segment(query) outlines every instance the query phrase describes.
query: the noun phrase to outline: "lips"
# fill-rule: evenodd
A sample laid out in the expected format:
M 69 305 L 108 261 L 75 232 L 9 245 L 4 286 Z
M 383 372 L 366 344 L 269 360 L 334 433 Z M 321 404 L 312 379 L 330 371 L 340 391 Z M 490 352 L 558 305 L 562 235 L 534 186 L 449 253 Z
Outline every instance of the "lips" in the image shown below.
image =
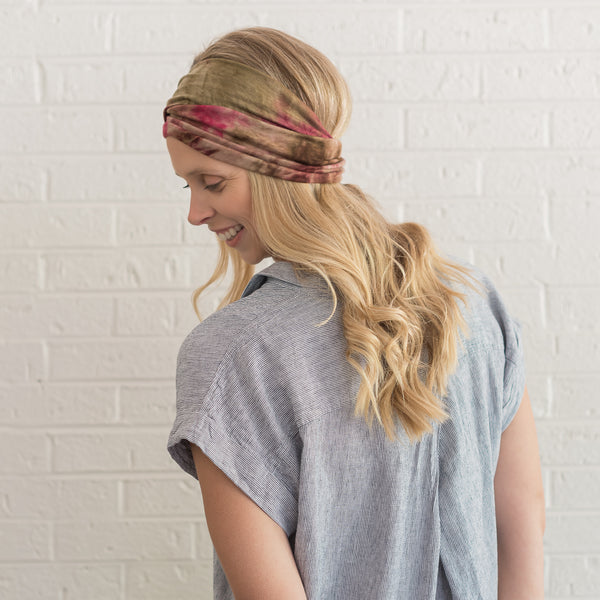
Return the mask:
M 222 241 L 227 241 L 232 239 L 243 229 L 242 225 L 238 224 L 238 225 L 233 226 L 228 229 L 216 232 L 218 239 Z

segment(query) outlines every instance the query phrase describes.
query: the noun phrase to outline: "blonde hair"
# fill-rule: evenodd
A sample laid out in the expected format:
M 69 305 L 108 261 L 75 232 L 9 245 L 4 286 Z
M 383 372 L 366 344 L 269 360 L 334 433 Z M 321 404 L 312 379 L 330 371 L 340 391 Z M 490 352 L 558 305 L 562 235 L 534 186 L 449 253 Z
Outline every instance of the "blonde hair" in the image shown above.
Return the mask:
M 271 256 L 291 263 L 299 274 L 304 271 L 320 274 L 332 292 L 334 311 L 339 302 L 347 345 L 347 358 L 361 376 L 361 383 L 354 411 L 371 425 L 375 416 L 391 440 L 397 438 L 396 421 L 400 422 L 410 439 L 417 440 L 447 417 L 442 400 L 448 377 L 456 365 L 460 332 L 465 327 L 459 303 L 465 297 L 453 288 L 458 284 L 468 285 L 468 272 L 438 255 L 426 230 L 415 223 L 389 224 L 370 200 L 357 186 L 340 184 L 310 184 L 287 181 L 249 172 L 253 206 L 253 222 L 258 236 Z M 266 72 L 300 97 L 317 115 L 327 130 L 335 137 L 339 137 L 350 119 L 351 101 L 347 85 L 332 63 L 314 48 L 280 31 L 257 27 L 232 32 L 212 43 L 193 63 L 210 58 L 230 59 Z M 225 275 L 231 262 L 234 279 L 220 307 L 238 299 L 253 273 L 253 268 L 221 242 L 219 260 L 211 279 L 194 293 L 194 305 L 202 292 Z

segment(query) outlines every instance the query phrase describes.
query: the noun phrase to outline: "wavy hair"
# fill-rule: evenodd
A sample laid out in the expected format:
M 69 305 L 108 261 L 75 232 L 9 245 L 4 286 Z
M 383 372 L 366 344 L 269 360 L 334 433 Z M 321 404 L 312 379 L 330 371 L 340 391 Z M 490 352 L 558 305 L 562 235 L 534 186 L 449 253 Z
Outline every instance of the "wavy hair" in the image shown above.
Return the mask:
M 460 333 L 465 327 L 460 304 L 466 300 L 456 287 L 471 285 L 468 270 L 443 258 L 437 253 L 425 228 L 415 223 L 389 224 L 370 198 L 355 185 L 298 183 L 249 172 L 253 206 L 253 223 L 259 238 L 273 258 L 290 262 L 298 273 L 309 272 L 318 274 L 329 284 L 335 307 L 340 308 L 347 345 L 347 359 L 360 374 L 361 382 L 354 411 L 371 425 L 375 416 L 390 439 L 396 439 L 398 421 L 411 440 L 417 440 L 448 417 L 443 402 L 447 381 L 457 362 Z M 193 63 L 213 57 L 234 60 L 266 72 L 295 93 L 314 111 L 332 136 L 339 137 L 348 123 L 351 111 L 350 95 L 345 81 L 327 58 L 310 46 L 280 31 L 257 27 L 232 32 L 212 43 Z M 193 296 L 196 312 L 198 297 L 206 288 L 219 280 L 233 267 L 233 281 L 219 308 L 238 299 L 255 270 L 240 259 L 239 255 L 220 242 L 220 257 L 212 276 Z

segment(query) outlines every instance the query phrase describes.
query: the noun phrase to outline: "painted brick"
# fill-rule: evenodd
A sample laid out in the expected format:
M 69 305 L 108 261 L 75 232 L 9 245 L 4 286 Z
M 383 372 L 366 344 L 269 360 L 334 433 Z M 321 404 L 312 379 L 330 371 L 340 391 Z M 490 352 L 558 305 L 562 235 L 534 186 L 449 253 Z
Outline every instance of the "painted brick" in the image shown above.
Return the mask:
M 90 253 L 58 254 L 48 254 L 47 259 L 47 288 L 54 291 L 90 291 L 156 289 L 185 289 L 189 284 L 189 256 L 168 250 L 145 249 L 133 251 L 106 251 Z
M 504 201 L 484 201 L 477 199 L 470 201 L 463 200 L 447 201 L 431 201 L 405 202 L 404 216 L 405 220 L 421 222 L 429 228 L 436 239 L 443 242 L 455 240 L 466 241 L 502 241 L 513 242 L 517 240 L 544 240 L 546 235 L 543 222 L 539 217 L 543 207 L 541 199 L 534 199 L 528 203 Z
M 553 470 L 551 473 L 550 486 L 551 508 L 554 510 L 594 510 L 597 506 L 597 502 L 600 495 L 600 469 L 584 470 L 575 470 L 571 471 L 564 469 L 560 470 Z
M 571 239 L 561 238 L 561 244 L 557 248 L 553 273 L 549 273 L 548 282 L 551 283 L 584 286 L 589 285 L 596 286 L 600 285 L 600 247 L 590 238 L 586 239 L 583 234 L 579 238 Z M 574 269 L 575 264 L 578 268 Z
M 0 290 L 3 292 L 26 292 L 38 290 L 40 286 L 40 263 L 39 259 L 35 254 L 25 253 L 12 253 L 9 255 L 0 255 Z
M 30 427 L 35 426 L 88 425 L 108 424 L 116 422 L 116 388 L 109 386 L 79 385 L 55 385 L 45 383 L 41 385 L 20 385 L 0 388 L 0 424 Z
M 550 418 L 552 414 L 551 403 L 551 379 L 545 374 L 541 375 L 531 374 L 527 374 L 527 386 L 530 398 L 534 416 L 537 419 L 545 419 Z
M 166 515 L 199 517 L 203 512 L 202 499 L 198 482 L 187 474 L 184 479 L 149 479 L 124 482 L 124 515 L 134 517 L 148 517 Z
M 195 247 L 206 246 L 211 246 L 217 249 L 217 243 L 215 234 L 210 231 L 207 226 L 196 226 L 191 224 L 187 221 L 187 217 L 189 206 L 189 190 L 185 189 L 179 195 L 180 197 L 177 204 L 178 208 L 185 217 L 185 221 L 183 224 L 183 233 L 184 243 Z
M 549 372 L 558 361 L 556 352 L 557 340 L 555 336 L 546 332 L 545 330 L 541 332 L 529 327 L 527 323 L 523 323 L 522 343 L 523 343 L 525 363 L 527 373 L 534 374 L 545 374 Z
M 46 560 L 50 558 L 50 544 L 51 534 L 50 525 L 46 523 L 16 523 L 3 521 L 5 522 L 0 522 L 0 537 L 3 541 L 0 545 L 0 561 L 7 561 L 28 560 L 33 561 Z
M 129 103 L 155 103 L 161 112 L 166 102 L 175 90 L 180 77 L 189 70 L 193 57 L 193 53 L 182 56 L 174 55 L 167 58 L 152 56 L 150 58 L 142 56 L 128 57 L 124 66 L 124 85 L 122 102 Z M 162 113 L 160 121 L 162 126 Z
M 351 121 L 347 131 L 342 138 L 343 149 L 367 150 L 371 149 L 375 151 L 383 147 L 391 149 L 396 149 L 404 146 L 404 121 L 401 109 L 397 106 L 380 103 L 361 103 L 354 107 Z
M 340 59 L 338 67 L 346 79 L 356 101 L 361 102 L 413 102 L 434 101 L 439 102 L 477 99 L 480 93 L 479 62 L 469 58 L 441 58 L 412 56 L 408 55 L 396 57 L 383 56 Z
M 15 9 L 7 6 L 0 7 L 0 37 L 3 41 L 3 58 L 14 57 L 32 56 L 35 49 L 36 16 L 33 7 L 20 5 Z
M 175 465 L 166 450 L 167 431 L 156 433 L 146 433 L 138 431 L 124 432 L 117 431 L 102 433 L 63 433 L 53 435 L 54 461 L 54 471 L 60 473 L 94 473 L 109 472 L 118 473 L 136 471 L 175 471 Z
M 400 43 L 401 31 L 399 25 L 399 11 L 394 7 L 381 6 L 376 10 L 357 4 L 350 10 L 341 10 L 335 6 L 330 7 L 323 3 L 313 2 L 312 6 L 304 4 L 282 10 L 270 10 L 265 16 L 263 25 L 283 30 L 301 38 L 330 57 L 350 53 L 355 54 L 392 53 L 396 51 Z M 315 19 L 317 13 L 319 18 Z
M 557 350 L 555 359 L 549 366 L 555 374 L 568 373 L 591 373 L 595 371 L 600 363 L 600 340 L 599 336 L 590 335 L 583 337 L 579 334 L 567 333 L 563 333 L 557 337 Z
M 73 480 L 49 480 L 25 478 L 27 479 L 0 479 L 0 497 L 2 501 L 0 508 L 0 516 L 4 519 L 26 519 L 30 520 L 49 519 L 61 519 L 68 520 L 89 518 L 91 514 L 97 519 L 117 517 L 117 483 L 113 481 Z
M 548 256 L 552 256 L 553 244 L 548 241 L 515 241 L 510 243 L 510 249 L 504 242 L 478 242 L 474 247 L 474 263 L 499 286 L 529 286 L 534 278 L 544 281 L 544 276 L 547 275 L 545 266 Z
M 212 274 L 217 261 L 218 251 L 217 245 L 213 241 L 213 244 L 206 246 L 201 246 L 193 248 L 190 253 L 190 281 L 193 287 L 197 287 L 203 284 L 209 279 Z
M 396 200 L 409 198 L 438 199 L 478 195 L 479 160 L 472 155 L 446 154 L 433 152 L 426 155 L 417 152 L 385 153 L 369 153 L 354 153 L 349 163 L 344 182 L 351 182 L 359 185 L 368 193 L 380 200 L 390 196 Z
M 44 0 L 47 5 L 56 5 L 60 6 L 74 4 L 96 4 L 96 0 Z M 128 5 L 159 5 L 164 4 L 164 0 L 129 0 Z M 263 5 L 266 0 L 228 0 L 227 4 L 235 6 L 237 5 L 254 4 Z M 349 3 L 366 4 L 372 1 L 383 4 L 397 1 L 395 0 L 350 0 Z M 221 5 L 222 0 L 202 0 L 202 5 L 212 5 L 217 7 Z M 283 5 L 288 4 L 293 6 L 297 6 L 297 0 L 278 0 L 277 5 Z M 170 0 L 168 4 L 173 4 L 184 5 L 189 4 L 189 0 Z M 123 0 L 103 0 L 103 4 L 108 5 L 114 4 L 119 6 Z M 441 0 L 444 1 L 456 2 L 464 0 Z M 18 1 L 16 0 L 0 0 L 5 2 L 10 1 Z M 425 1 L 427 0 L 416 0 L 416 3 Z M 516 0 L 506 0 L 509 1 L 518 1 Z
M 17 598 L 21 600 L 44 600 L 60 598 L 76 598 L 80 600 L 108 600 L 120 597 L 121 567 L 115 564 L 111 565 L 97 563 L 91 564 L 62 564 L 53 562 L 38 564 L 13 564 L 6 566 L 0 565 L 0 588 L 7 598 Z
M 0 116 L 5 124 L 5 133 L 0 139 L 0 152 L 16 154 L 41 153 L 42 154 L 57 153 L 110 151 L 113 147 L 111 136 L 109 113 L 106 108 L 88 108 L 76 110 L 61 108 L 8 108 L 0 109 Z
M 600 223 L 600 201 L 596 199 L 560 198 L 551 202 L 549 216 L 550 234 L 559 241 L 559 250 L 568 253 L 583 250 L 584 252 L 598 250 L 598 223 Z M 593 283 L 589 279 L 588 284 Z M 583 303 L 586 300 L 582 298 Z
M 213 548 L 207 524 L 204 520 L 199 520 L 194 523 L 194 533 L 196 556 L 201 559 L 208 560 L 213 554 Z
M 554 287 L 549 289 L 548 300 L 548 315 L 549 325 L 556 331 L 578 332 L 582 333 L 589 332 L 600 332 L 600 304 L 598 300 L 600 296 L 600 287 L 579 288 L 565 287 Z M 554 217 L 558 220 L 562 216 L 569 218 L 571 227 L 575 223 L 577 214 L 572 216 L 571 211 L 564 210 Z M 580 234 L 588 225 L 588 221 L 583 220 L 579 222 Z M 593 216 L 584 214 L 583 216 Z
M 598 26 L 600 18 L 600 11 L 597 6 L 578 6 L 572 7 L 567 4 L 568 8 L 558 7 L 549 11 L 550 17 L 550 33 L 552 46 L 557 49 L 580 50 L 600 50 L 600 30 Z
M 120 246 L 154 246 L 163 245 L 172 247 L 181 243 L 183 235 L 182 231 L 187 207 L 182 203 L 180 206 L 158 206 L 146 205 L 143 209 L 138 206 L 119 206 L 116 213 L 117 225 L 117 241 Z
M 125 11 L 120 11 L 115 22 L 115 51 L 120 54 L 141 54 L 151 52 L 160 54 L 165 52 L 187 54 L 191 58 L 200 51 L 201 41 L 220 32 L 224 32 L 232 28 L 232 19 L 221 10 L 217 11 L 206 7 L 196 7 L 192 10 L 181 11 L 176 8 L 165 15 L 164 11 L 156 9 L 151 10 L 145 7 L 141 9 L 132 9 Z M 247 13 L 236 14 L 234 20 L 241 25 Z M 194 22 L 194 27 L 181 28 L 180 24 L 185 21 Z M 144 27 L 140 29 L 139 24 L 142 19 Z M 206 30 L 212 29 L 211 34 Z
M 460 259 L 473 264 L 472 251 L 472 244 L 467 243 L 456 240 L 438 240 L 435 236 L 433 240 L 437 250 L 441 255 L 455 259 Z M 402 215 L 394 221 L 401 222 L 405 220 Z
M 146 561 L 127 563 L 125 567 L 126 590 L 127 600 L 163 600 L 173 594 L 173 590 L 177 590 L 180 597 L 198 597 L 199 590 L 203 590 L 205 598 L 212 598 L 212 576 L 213 570 L 212 559 L 181 562 L 183 561 L 170 562 Z
M 481 8 L 452 7 L 447 9 L 433 8 L 410 8 L 405 11 L 404 28 L 405 49 L 412 52 L 486 52 L 498 50 L 507 51 L 526 51 L 542 49 L 546 47 L 544 31 L 543 8 L 528 8 L 502 9 L 497 6 L 490 6 Z
M 36 51 L 42 55 L 59 56 L 72 56 L 106 54 L 111 48 L 111 36 L 113 16 L 112 12 L 100 9 L 96 6 L 91 10 L 79 10 L 78 7 L 71 6 L 67 7 L 44 7 L 35 18 L 35 43 Z
M 141 106 L 132 108 L 126 107 L 111 110 L 115 129 L 114 136 L 116 150 L 126 152 L 166 152 L 165 141 L 161 133 L 162 117 L 162 108 L 154 105 L 149 107 Z
M 130 298 L 122 298 L 117 301 L 117 334 L 121 336 L 136 335 L 140 336 L 165 335 L 172 333 L 174 326 L 174 307 L 172 299 L 159 296 L 158 297 Z
M 208 277 L 215 262 L 217 245 L 209 231 L 184 224 L 189 196 L 172 170 L 161 134 L 162 108 L 195 54 L 212 37 L 243 24 L 281 26 L 325 51 L 347 76 L 355 102 L 354 119 L 343 142 L 347 168 L 344 181 L 358 183 L 378 201 L 391 220 L 416 219 L 430 226 L 440 249 L 477 263 L 497 284 L 511 312 L 522 321 L 529 386 L 538 426 L 549 512 L 546 585 L 552 598 L 597 597 L 599 564 L 598 513 L 600 351 L 597 343 L 600 258 L 595 227 L 600 192 L 600 117 L 595 102 L 600 96 L 598 6 L 564 0 L 471 4 L 460 0 L 414 0 L 403 6 L 395 0 L 356 0 L 343 4 L 222 0 L 174 0 L 166 13 L 164 0 L 43 0 L 0 0 L 1 78 L 0 110 L 7 128 L 0 146 L 0 247 L 0 333 L 10 343 L 1 347 L 0 374 L 10 381 L 0 387 L 0 520 L 9 527 L 10 556 L 0 569 L 0 596 L 19 600 L 211 597 L 212 554 L 196 481 L 183 475 L 164 450 L 174 413 L 174 362 L 180 342 L 197 321 L 189 302 L 190 291 Z M 202 313 L 214 311 L 223 285 L 202 297 Z
M 552 111 L 552 145 L 558 148 L 600 148 L 600 111 L 595 104 L 579 103 L 578 104 L 558 106 Z
M 181 336 L 181 340 L 190 333 L 193 328 L 197 326 L 200 322 L 194 310 L 190 294 L 186 297 L 175 300 L 175 313 L 174 334 Z M 225 292 L 222 286 L 214 290 L 208 290 L 200 296 L 199 303 L 199 309 L 202 315 L 206 317 L 217 309 L 219 303 Z
M 481 62 L 482 76 L 482 94 L 484 98 L 496 100 L 553 100 L 551 101 L 570 99 L 579 101 L 588 98 L 597 98 L 600 94 L 600 85 L 595 76 L 600 66 L 600 59 L 594 55 L 578 55 L 559 53 L 548 55 L 520 55 L 496 57 L 484 57 Z
M 167 385 L 157 384 L 150 387 L 146 384 L 133 385 L 122 385 L 119 396 L 120 415 L 120 421 L 127 424 L 150 425 L 171 425 L 175 417 L 175 391 L 173 383 Z
M 175 360 L 180 340 L 139 338 L 134 340 L 113 339 L 105 341 L 53 341 L 49 343 L 49 378 L 55 381 L 102 381 L 146 379 L 171 379 L 175 371 Z
M 540 453 L 543 465 L 554 466 L 567 466 L 572 465 L 583 466 L 598 465 L 600 461 L 600 420 L 596 421 L 590 421 L 538 422 L 537 426 L 538 436 L 540 443 Z
M 112 155 L 104 157 L 74 157 L 66 159 L 49 160 L 50 170 L 50 200 L 62 202 L 118 202 L 124 200 L 128 202 L 167 202 L 171 200 L 180 201 L 183 197 L 180 180 L 174 175 L 167 153 L 163 152 L 159 157 L 150 156 Z
M 6 342 L 0 344 L 0 356 L 2 356 L 0 363 L 0 382 L 5 383 L 31 383 L 42 380 L 44 373 L 44 362 L 43 349 L 41 343 L 37 342 Z
M 23 60 L 0 61 L 0 80 L 4 83 L 0 89 L 0 105 L 15 104 L 22 106 L 36 103 L 38 99 L 38 76 L 35 63 L 31 59 Z
M 55 532 L 56 540 L 56 555 L 59 560 L 92 560 L 97 561 L 150 559 L 175 560 L 191 558 L 191 533 L 189 523 L 163 523 L 154 521 L 134 522 L 99 521 L 57 523 Z
M 48 439 L 42 434 L 25 431 L 21 433 L 3 432 L 0 438 L 0 455 L 2 459 L 0 463 L 0 475 L 18 475 L 22 476 L 46 473 L 50 471 L 50 459 Z
M 549 561 L 549 585 L 546 590 L 550 597 L 561 595 L 569 598 L 576 597 L 596 597 L 600 586 L 600 556 L 550 556 Z
M 573 418 L 578 419 L 600 419 L 600 405 L 598 401 L 598 392 L 600 384 L 600 378 L 597 374 L 581 375 L 575 376 L 552 376 L 553 395 L 552 404 L 552 416 L 558 420 Z
M 600 251 L 582 245 L 577 247 L 573 240 L 570 247 L 556 247 L 556 243 L 542 242 L 514 241 L 509 249 L 503 244 L 494 242 L 490 243 L 479 242 L 475 248 L 476 264 L 497 282 L 509 285 L 526 285 L 534 278 L 549 285 L 600 285 Z M 578 265 L 578 269 L 573 269 L 573 265 Z
M 105 246 L 112 244 L 112 216 L 109 208 L 73 207 L 62 207 L 43 205 L 38 205 L 34 208 L 30 205 L 14 206 L 0 205 L 0 219 L 6 228 L 5 233 L 0 239 L 0 247 L 9 248 L 45 248 Z
M 353 11 L 343 11 L 314 3 L 312 11 L 310 5 L 281 9 L 274 6 L 267 10 L 240 9 L 229 15 L 219 7 L 194 7 L 183 10 L 174 8 L 166 16 L 163 10 L 153 10 L 148 8 L 124 10 L 117 14 L 115 26 L 115 50 L 119 53 L 137 54 L 150 51 L 157 53 L 189 53 L 191 57 L 201 49 L 202 41 L 235 28 L 253 25 L 259 25 L 283 29 L 294 35 L 298 35 L 327 54 L 347 52 L 350 47 L 354 53 L 394 52 L 398 46 L 397 10 L 382 9 L 375 11 L 357 6 Z M 195 23 L 193 27 L 180 27 L 184 21 Z M 319 19 L 315 20 L 313 11 L 318 11 Z M 139 27 L 140 20 L 144 22 L 144 28 Z
M 125 84 L 125 63 L 116 57 L 104 58 L 87 57 L 83 59 L 78 58 L 51 58 L 43 60 L 42 65 L 45 80 L 44 101 L 50 104 L 116 103 L 126 101 Z
M 547 519 L 547 525 L 544 540 L 545 551 L 551 556 L 554 552 L 562 554 L 575 552 L 600 554 L 600 515 L 594 514 L 577 515 L 577 514 L 562 515 L 548 514 Z
M 408 109 L 406 137 L 408 148 L 456 148 L 460 149 L 483 148 L 531 148 L 548 146 L 547 115 L 538 108 L 513 106 L 509 107 L 487 106 L 447 106 L 441 107 Z
M 522 328 L 535 332 L 546 328 L 546 321 L 543 309 L 543 297 L 540 287 L 531 285 L 524 287 L 504 287 L 501 294 L 504 302 L 511 315 L 521 323 Z
M 113 304 L 111 298 L 90 296 L 12 295 L 6 297 L 0 307 L 0 328 L 5 338 L 26 338 L 68 336 L 74 337 L 107 335 L 111 333 L 113 314 Z
M 31 160 L 21 156 L 17 160 L 8 157 L 3 159 L 0 165 L 0 178 L 2 182 L 2 189 L 0 189 L 0 203 L 9 202 L 21 202 L 29 204 L 44 200 L 47 192 L 47 176 L 45 164 L 41 159 Z

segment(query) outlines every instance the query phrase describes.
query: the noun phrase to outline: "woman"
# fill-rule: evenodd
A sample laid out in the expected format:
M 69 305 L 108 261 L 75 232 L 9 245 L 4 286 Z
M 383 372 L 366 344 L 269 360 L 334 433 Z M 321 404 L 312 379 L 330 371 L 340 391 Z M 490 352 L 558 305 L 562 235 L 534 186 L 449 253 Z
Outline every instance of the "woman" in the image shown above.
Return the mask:
M 472 269 L 444 260 L 435 251 L 424 228 L 414 224 L 389 225 L 359 187 L 339 183 L 344 164 L 338 139 L 348 122 L 351 102 L 345 82 L 325 56 L 298 40 L 272 29 L 252 28 L 225 35 L 197 57 L 165 109 L 164 133 L 175 172 L 186 180 L 191 196 L 189 223 L 208 226 L 218 237 L 222 255 L 211 280 L 195 294 L 224 276 L 231 262 L 234 279 L 220 309 L 192 331 L 180 349 L 177 374 L 177 415 L 168 445 L 173 458 L 200 481 L 208 526 L 216 550 L 214 598 L 264 599 L 528 598 L 542 598 L 543 495 L 535 429 L 525 386 L 519 332 L 490 282 Z M 275 261 L 253 278 L 253 266 L 268 256 Z

